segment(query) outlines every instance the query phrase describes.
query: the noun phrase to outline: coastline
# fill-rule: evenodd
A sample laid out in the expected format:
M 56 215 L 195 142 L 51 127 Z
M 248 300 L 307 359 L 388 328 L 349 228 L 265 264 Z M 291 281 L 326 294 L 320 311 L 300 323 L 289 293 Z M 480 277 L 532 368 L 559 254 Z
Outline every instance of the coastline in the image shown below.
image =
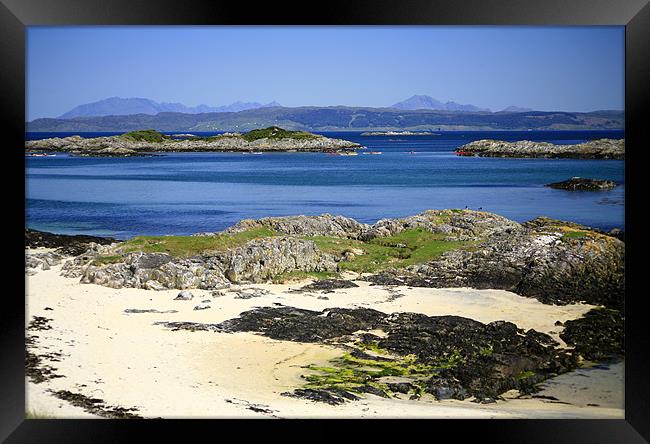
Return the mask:
M 467 401 L 423 399 L 385 399 L 366 394 L 361 400 L 337 406 L 281 396 L 282 392 L 302 384 L 302 366 L 324 362 L 341 354 L 341 349 L 328 345 L 277 340 L 250 333 L 222 333 L 207 331 L 172 331 L 153 323 L 162 321 L 221 322 L 253 307 L 279 304 L 317 310 L 329 307 L 372 307 L 387 313 L 401 311 L 465 316 L 484 322 L 503 319 L 511 321 L 524 328 L 534 328 L 558 338 L 559 329 L 554 322 L 578 318 L 593 307 L 585 304 L 549 305 L 502 290 L 444 289 L 398 287 L 402 297 L 392 299 L 388 289 L 357 281 L 358 287 L 327 292 L 328 299 L 319 299 L 317 294 L 286 293 L 300 284 L 251 284 L 244 287 L 263 289 L 270 293 L 249 299 L 238 299 L 235 292 L 214 298 L 207 290 L 193 290 L 195 301 L 176 301 L 177 290 L 154 291 L 130 288 L 112 289 L 60 276 L 60 265 L 27 277 L 27 321 L 36 316 L 47 318 L 50 329 L 37 332 L 32 349 L 36 354 L 61 353 L 43 362 L 65 377 L 51 379 L 39 384 L 27 381 L 27 410 L 39 415 L 61 417 L 88 417 L 88 411 L 56 398 L 46 390 L 67 391 L 102 400 L 109 407 L 135 408 L 134 414 L 144 417 L 395 417 L 539 418 L 623 418 L 623 407 L 616 398 L 616 391 L 599 406 L 563 404 L 571 399 L 558 396 L 558 384 L 553 395 L 558 401 L 543 398 L 509 399 L 486 405 Z M 606 381 L 616 388 L 621 368 L 601 378 L 591 389 Z M 560 394 L 569 389 L 558 378 L 570 379 L 572 372 L 547 381 L 549 385 L 559 380 Z M 210 299 L 211 309 L 193 310 L 197 302 Z M 128 309 L 155 310 L 168 313 L 124 313 Z

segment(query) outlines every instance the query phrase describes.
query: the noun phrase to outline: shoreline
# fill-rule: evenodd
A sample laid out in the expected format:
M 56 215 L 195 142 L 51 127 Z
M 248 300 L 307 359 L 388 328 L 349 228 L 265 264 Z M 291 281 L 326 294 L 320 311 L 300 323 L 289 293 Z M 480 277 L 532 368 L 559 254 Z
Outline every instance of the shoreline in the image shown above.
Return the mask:
M 173 300 L 179 290 L 112 289 L 60 276 L 61 264 L 26 277 L 28 322 L 38 315 L 48 320 L 51 329 L 35 332 L 34 345 L 29 348 L 38 354 L 53 354 L 56 360 L 43 360 L 64 376 L 36 384 L 28 380 L 26 409 L 42 416 L 89 417 L 88 411 L 61 400 L 45 390 L 66 391 L 101 400 L 109 407 L 135 408 L 134 413 L 144 417 L 552 417 L 623 418 L 623 406 L 614 397 L 600 402 L 607 406 L 564 405 L 557 383 L 551 398 L 508 399 L 487 405 L 469 401 L 385 399 L 366 394 L 361 400 L 335 406 L 282 396 L 279 394 L 303 383 L 301 366 L 324 362 L 343 353 L 337 346 L 274 340 L 253 333 L 216 333 L 210 331 L 172 331 L 154 323 L 160 321 L 220 322 L 235 317 L 245 309 L 278 304 L 318 310 L 329 307 L 371 307 L 387 313 L 406 310 L 428 314 L 454 314 L 484 322 L 503 319 L 515 322 L 519 327 L 539 329 L 557 339 L 560 328 L 553 323 L 577 318 L 594 306 L 585 304 L 554 306 L 501 290 L 397 287 L 402 296 L 390 298 L 393 293 L 381 286 L 371 286 L 367 282 L 355 281 L 360 286 L 326 292 L 327 300 L 312 294 L 286 292 L 302 284 L 249 284 L 246 288 L 264 289 L 269 293 L 251 299 L 238 299 L 235 292 L 214 298 L 208 290 L 192 290 L 194 301 Z M 616 386 L 623 363 L 598 380 Z M 210 309 L 194 310 L 193 307 L 202 300 L 209 300 Z M 158 312 L 124 313 L 127 309 L 156 310 Z M 550 384 L 559 378 L 569 378 L 574 371 L 549 380 L 544 383 Z M 560 379 L 560 392 L 569 389 Z

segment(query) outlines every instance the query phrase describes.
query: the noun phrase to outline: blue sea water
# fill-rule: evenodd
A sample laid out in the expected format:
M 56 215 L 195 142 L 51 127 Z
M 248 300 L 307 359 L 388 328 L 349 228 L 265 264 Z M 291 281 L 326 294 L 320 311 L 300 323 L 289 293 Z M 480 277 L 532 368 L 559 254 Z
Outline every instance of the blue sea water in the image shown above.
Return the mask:
M 221 230 L 245 218 L 302 214 L 312 215 L 326 213 L 345 215 L 370 224 L 382 218 L 407 216 L 429 209 L 460 208 L 482 209 L 522 222 L 543 215 L 605 229 L 624 226 L 624 160 L 516 159 L 458 157 L 452 151 L 459 146 L 477 139 L 530 140 L 570 144 L 601 138 L 623 138 L 623 131 L 536 131 L 496 132 L 442 132 L 429 136 L 362 136 L 357 132 L 329 132 L 324 135 L 355 141 L 383 155 L 333 156 L 322 153 L 266 153 L 258 155 L 238 153 L 174 153 L 142 158 L 87 158 L 58 154 L 54 157 L 27 157 L 26 194 L 27 225 L 31 228 L 59 233 L 107 235 L 123 238 L 140 235 L 185 234 Z M 613 190 L 602 192 L 570 192 L 543 187 L 548 183 L 567 179 L 573 176 L 609 179 L 621 184 Z M 68 136 L 73 133 L 27 133 L 27 139 Z M 84 138 L 118 133 L 80 133 Z

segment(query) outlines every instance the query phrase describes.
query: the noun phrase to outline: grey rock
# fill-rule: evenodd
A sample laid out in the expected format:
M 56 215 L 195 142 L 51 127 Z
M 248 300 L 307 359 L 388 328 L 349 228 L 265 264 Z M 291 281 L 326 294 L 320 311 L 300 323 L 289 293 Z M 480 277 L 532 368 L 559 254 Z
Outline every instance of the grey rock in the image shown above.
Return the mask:
M 602 159 L 623 159 L 625 155 L 625 143 L 624 139 L 617 140 L 613 139 L 601 139 L 573 145 L 557 145 L 545 142 L 522 141 L 508 142 L 497 140 L 483 140 L 473 141 L 456 149 L 457 154 L 465 156 L 498 157 L 530 157 L 553 158 L 579 158 Z
M 197 305 L 192 309 L 194 310 L 203 310 L 211 308 L 211 306 L 205 303 L 201 303 L 201 304 Z
M 188 291 L 181 291 L 174 300 L 190 300 L 194 297 L 192 293 Z

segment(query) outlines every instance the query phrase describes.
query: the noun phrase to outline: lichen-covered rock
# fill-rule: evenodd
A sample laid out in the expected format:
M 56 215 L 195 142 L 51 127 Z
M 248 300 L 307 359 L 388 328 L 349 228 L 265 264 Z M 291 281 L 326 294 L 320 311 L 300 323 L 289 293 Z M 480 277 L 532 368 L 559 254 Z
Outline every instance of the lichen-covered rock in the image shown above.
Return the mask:
M 622 309 L 624 285 L 624 243 L 614 237 L 594 231 L 580 225 L 540 218 L 525 225 L 521 229 L 496 233 L 474 249 L 451 251 L 443 254 L 440 258 L 425 264 L 415 265 L 402 270 L 387 271 L 368 278 L 371 282 L 384 285 L 404 285 L 430 287 L 460 287 L 464 286 L 482 289 L 505 289 L 524 296 L 533 297 L 545 303 L 565 304 L 583 301 Z
M 498 215 L 486 212 L 470 210 L 429 210 L 417 215 L 399 219 L 382 219 L 368 228 L 358 237 L 362 240 L 368 240 L 378 237 L 383 237 L 395 235 L 409 229 L 422 229 L 434 233 L 449 234 L 449 239 L 458 240 L 474 240 L 491 236 L 501 232 L 516 232 L 522 229 L 520 224 Z
M 487 324 L 457 316 L 429 316 L 418 313 L 398 313 L 388 314 L 370 309 L 353 309 L 331 308 L 321 312 L 283 306 L 279 307 L 263 307 L 243 312 L 238 317 L 212 327 L 219 331 L 232 332 L 245 331 L 256 332 L 275 339 L 305 342 L 319 342 L 331 344 L 345 344 L 348 351 L 352 342 L 355 350 L 349 354 L 353 366 L 348 373 L 341 367 L 340 378 L 352 377 L 348 385 L 353 385 L 356 392 L 386 395 L 381 386 L 386 375 L 401 375 L 402 382 L 409 383 L 399 388 L 400 393 L 411 390 L 411 386 L 419 386 L 439 399 L 466 399 L 473 396 L 482 401 L 490 400 L 509 390 L 532 391 L 535 384 L 549 377 L 571 370 L 578 365 L 577 358 L 571 351 L 559 348 L 557 342 L 547 335 L 533 330 L 523 331 L 511 322 L 498 321 Z M 312 385 L 305 388 L 320 390 L 341 396 L 331 390 L 348 389 L 344 380 L 339 387 L 334 376 L 337 369 L 332 367 L 320 388 L 317 379 L 308 379 Z M 372 338 L 352 333 L 377 329 L 385 331 L 385 336 Z M 383 351 L 381 356 L 368 355 L 358 349 L 370 346 Z M 378 368 L 362 375 L 359 365 Z M 323 393 L 308 393 L 317 397 Z
M 318 271 L 335 271 L 337 267 L 336 258 L 332 255 L 320 251 L 312 241 L 288 237 L 274 237 L 251 241 L 241 247 L 231 250 L 226 254 L 224 263 L 225 275 L 231 282 L 260 282 L 268 280 L 278 274 L 296 270 L 309 272 Z
M 263 218 L 258 220 L 243 220 L 226 230 L 225 233 L 235 233 L 262 227 L 269 228 L 279 233 L 289 235 L 316 236 L 331 236 L 349 238 L 357 238 L 368 225 L 360 223 L 353 219 L 342 216 L 335 216 L 327 214 L 316 216 L 298 216 L 276 217 Z
M 496 140 L 489 140 L 485 139 L 471 142 L 456 149 L 457 154 L 463 156 L 502 157 L 521 157 L 566 158 L 613 159 L 623 159 L 625 154 L 625 139 L 600 139 L 573 145 L 556 145 L 548 142 L 520 141 L 511 142 Z

